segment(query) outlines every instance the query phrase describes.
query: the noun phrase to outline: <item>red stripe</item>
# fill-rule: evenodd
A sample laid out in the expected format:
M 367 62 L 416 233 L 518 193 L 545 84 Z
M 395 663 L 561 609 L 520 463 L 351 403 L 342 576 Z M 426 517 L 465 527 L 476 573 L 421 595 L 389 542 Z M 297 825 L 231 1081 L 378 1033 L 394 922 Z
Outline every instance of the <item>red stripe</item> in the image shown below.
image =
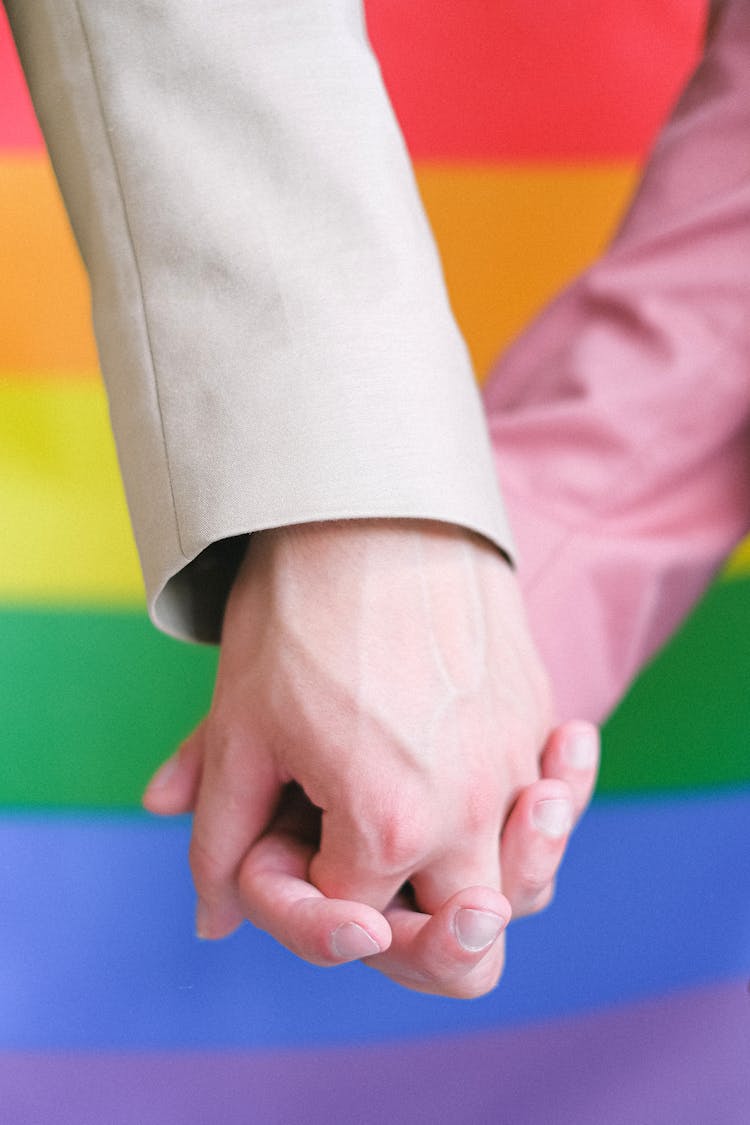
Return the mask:
M 631 158 L 643 155 L 695 57 L 705 4 L 702 0 L 469 0 L 369 0 L 368 8 L 371 36 L 382 61 L 383 72 L 413 156 L 422 159 L 528 159 Z
M 608 0 L 407 0 L 367 0 L 368 22 L 388 86 L 413 155 L 419 159 L 527 159 L 634 158 L 644 153 L 696 55 L 705 5 L 704 0 Z M 40 149 L 41 141 L 7 26 L 0 7 L 0 149 Z
M 3 7 L 0 2 L 0 150 L 32 151 L 43 149 L 43 143 L 27 91 Z

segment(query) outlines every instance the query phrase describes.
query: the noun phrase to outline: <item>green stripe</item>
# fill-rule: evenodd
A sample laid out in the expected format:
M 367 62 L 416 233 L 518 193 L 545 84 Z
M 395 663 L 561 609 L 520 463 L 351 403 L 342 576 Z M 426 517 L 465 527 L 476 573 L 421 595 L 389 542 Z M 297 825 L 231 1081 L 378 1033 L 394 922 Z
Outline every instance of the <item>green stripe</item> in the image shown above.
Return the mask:
M 204 713 L 210 701 L 216 661 L 216 650 L 182 644 L 158 633 L 141 612 L 36 612 L 25 609 L 0 612 L 0 700 L 4 726 L 3 752 L 0 756 L 0 805 L 132 807 L 140 804 L 140 794 L 153 769 L 168 756 Z
M 717 581 L 681 631 L 639 679 L 605 728 L 599 792 L 618 793 L 717 787 L 750 782 L 750 579 L 739 578 Z
M 209 704 L 216 663 L 215 650 L 180 644 L 159 634 L 139 612 L 36 612 L 25 607 L 0 612 L 0 697 L 4 734 L 0 768 L 0 804 L 12 807 L 136 807 L 148 776 L 202 716 Z M 616 793 L 715 787 L 750 782 L 750 580 L 718 583 L 681 634 L 643 676 L 606 727 L 600 793 Z

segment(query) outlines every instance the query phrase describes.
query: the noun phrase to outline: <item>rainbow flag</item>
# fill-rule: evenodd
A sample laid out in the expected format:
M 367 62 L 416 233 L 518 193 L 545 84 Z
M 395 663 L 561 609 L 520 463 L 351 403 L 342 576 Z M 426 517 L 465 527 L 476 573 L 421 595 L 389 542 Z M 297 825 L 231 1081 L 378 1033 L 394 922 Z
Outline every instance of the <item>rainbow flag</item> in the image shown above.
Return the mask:
M 554 905 L 543 915 L 511 927 L 507 972 L 497 992 L 471 1004 L 406 993 L 360 964 L 327 972 L 305 965 L 248 926 L 223 944 L 199 943 L 193 936 L 193 897 L 187 864 L 189 822 L 161 822 L 140 811 L 139 796 L 150 773 L 203 713 L 209 702 L 217 655 L 163 638 L 147 622 L 88 319 L 86 286 L 6 27 L 0 23 L 0 715 L 0 1121 L 9 1125 L 302 1125 L 452 1123 L 480 1125 L 743 1125 L 750 1120 L 750 552 L 742 547 L 681 634 L 645 673 L 605 728 L 603 769 L 594 805 L 572 841 Z M 443 256 L 452 300 L 480 374 L 541 304 L 601 249 L 634 183 L 639 164 L 698 52 L 704 7 L 698 0 L 653 0 L 607 5 L 590 0 L 369 0 L 368 20 Z

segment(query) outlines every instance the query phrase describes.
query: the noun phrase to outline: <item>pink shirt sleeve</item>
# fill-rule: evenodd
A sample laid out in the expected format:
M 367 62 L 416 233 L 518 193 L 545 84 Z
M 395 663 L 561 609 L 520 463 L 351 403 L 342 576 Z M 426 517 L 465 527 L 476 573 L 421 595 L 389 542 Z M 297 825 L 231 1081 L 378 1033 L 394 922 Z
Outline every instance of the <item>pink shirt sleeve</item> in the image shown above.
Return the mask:
M 561 716 L 603 717 L 618 700 L 637 671 L 674 630 L 708 582 L 723 558 L 750 526 L 750 3 L 730 0 L 716 12 L 706 53 L 657 143 L 633 203 L 609 251 L 550 306 L 499 362 L 486 387 L 485 400 L 498 470 L 518 546 L 519 568 L 534 632 L 556 687 Z

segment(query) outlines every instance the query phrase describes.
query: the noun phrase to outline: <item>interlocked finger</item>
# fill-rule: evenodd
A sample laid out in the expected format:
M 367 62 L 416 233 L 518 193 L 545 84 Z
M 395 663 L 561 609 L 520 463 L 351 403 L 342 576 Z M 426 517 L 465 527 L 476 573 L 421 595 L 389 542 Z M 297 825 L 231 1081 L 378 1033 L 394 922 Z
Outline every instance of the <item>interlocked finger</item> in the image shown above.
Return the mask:
M 510 917 L 510 904 L 502 894 L 487 887 L 470 887 L 453 896 L 431 916 L 409 909 L 408 904 L 398 901 L 386 911 L 386 918 L 392 928 L 393 940 L 387 952 L 368 960 L 367 965 L 382 972 L 397 983 L 416 991 L 458 998 L 476 998 L 492 990 L 498 982 L 504 965 L 504 931 Z
M 503 887 L 512 907 L 514 918 L 542 910 L 552 898 L 556 873 L 563 857 L 568 837 L 573 825 L 573 801 L 566 783 L 550 779 L 543 779 L 527 787 L 519 796 L 504 828 L 500 849 Z

